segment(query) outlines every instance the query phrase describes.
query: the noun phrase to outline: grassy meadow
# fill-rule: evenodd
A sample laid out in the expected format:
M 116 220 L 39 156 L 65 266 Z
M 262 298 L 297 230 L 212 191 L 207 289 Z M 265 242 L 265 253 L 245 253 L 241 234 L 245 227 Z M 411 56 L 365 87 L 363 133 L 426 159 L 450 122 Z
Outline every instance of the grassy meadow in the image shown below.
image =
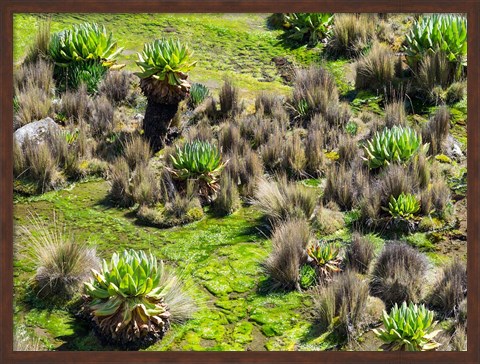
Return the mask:
M 436 18 L 414 14 L 310 14 L 263 14 L 50 14 L 17 14 L 14 18 L 14 314 L 16 350 L 92 351 L 115 350 L 181 351 L 466 350 L 466 179 L 467 173 L 466 34 L 460 32 L 467 19 L 460 15 Z M 443 30 L 443 39 L 426 46 L 417 35 L 428 31 L 428 22 Z M 47 131 L 20 131 L 49 116 Z M 417 322 L 408 329 L 403 326 L 410 320 Z M 396 324 L 400 338 L 391 333 Z

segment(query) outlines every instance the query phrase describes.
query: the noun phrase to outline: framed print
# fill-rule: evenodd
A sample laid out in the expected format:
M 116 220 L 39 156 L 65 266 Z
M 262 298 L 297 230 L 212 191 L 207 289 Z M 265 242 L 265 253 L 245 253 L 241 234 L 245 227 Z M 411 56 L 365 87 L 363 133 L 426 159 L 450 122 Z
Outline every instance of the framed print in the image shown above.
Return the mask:
M 405 1 L 394 3 L 379 1 L 272 2 L 186 1 L 101 2 L 6 1 L 1 4 L 1 132 L 2 326 L 2 362 L 320 362 L 478 362 L 478 326 L 479 157 L 478 90 L 478 1 L 453 2 Z

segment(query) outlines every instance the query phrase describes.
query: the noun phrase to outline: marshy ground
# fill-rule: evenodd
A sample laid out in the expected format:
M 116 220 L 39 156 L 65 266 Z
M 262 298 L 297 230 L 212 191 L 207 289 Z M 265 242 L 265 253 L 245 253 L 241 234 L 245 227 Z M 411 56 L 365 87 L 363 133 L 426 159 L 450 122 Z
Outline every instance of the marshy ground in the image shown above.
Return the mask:
M 338 101 L 348 109 L 348 121 L 342 124 L 342 135 L 351 138 L 354 154 L 362 153 L 364 143 L 387 122 L 386 105 L 391 104 L 391 93 L 384 88 L 373 90 L 356 88 L 356 57 L 325 57 L 325 46 L 321 43 L 314 47 L 292 43 L 284 35 L 284 30 L 272 27 L 267 20 L 270 14 L 169 14 L 55 14 L 50 21 L 52 33 L 86 21 L 105 25 L 124 49 L 116 62 L 126 64 L 125 71 L 139 71 L 135 63 L 144 43 L 162 36 L 174 37 L 189 44 L 198 63 L 189 73 L 189 82 L 206 85 L 214 98 L 218 98 L 227 77 L 236 88 L 244 106 L 241 114 L 210 123 L 200 122 L 193 109 L 180 109 L 179 137 L 171 142 L 212 134 L 218 139 L 222 129 L 237 123 L 244 123 L 257 112 L 255 100 L 262 93 L 282 97 L 285 102 L 281 108 L 289 120 L 284 128 L 266 134 L 280 134 L 284 143 L 298 138 L 304 151 L 298 162 L 289 160 L 276 169 L 269 169 L 268 136 L 257 145 L 242 134 L 262 161 L 262 176 L 273 177 L 284 168 L 290 183 L 316 197 L 316 217 L 304 216 L 311 224 L 315 239 L 340 244 L 343 256 L 358 232 L 371 243 L 377 258 L 391 241 L 402 241 L 426 257 L 428 264 L 419 302 L 425 302 L 445 266 L 454 261 L 466 262 L 466 200 L 465 193 L 467 142 L 466 135 L 466 98 L 464 94 L 453 102 L 423 102 L 420 97 L 408 96 L 401 99 L 405 106 L 401 124 L 420 131 L 444 109 L 448 112 L 448 133 L 461 151 L 462 157 L 455 158 L 440 148 L 428 154 L 428 174 L 432 181 L 412 192 L 418 196 L 429 191 L 448 191 L 445 203 L 435 194 L 428 200 L 435 206 L 443 206 L 444 212 L 430 215 L 422 212 L 414 218 L 415 229 L 396 228 L 392 225 L 366 224 L 362 202 L 366 197 L 351 191 L 347 202 L 337 187 L 326 187 L 333 179 L 341 184 L 349 178 L 331 175 L 347 166 L 343 173 L 350 176 L 350 190 L 355 189 L 356 177 L 367 169 L 362 162 L 343 163 L 345 144 L 334 136 L 323 145 L 319 173 L 303 173 L 312 159 L 308 154 L 309 137 L 313 128 L 293 98 L 295 67 L 322 66 L 331 76 L 338 91 Z M 272 253 L 272 227 L 259 204 L 260 197 L 253 192 L 241 192 L 241 207 L 228 216 L 218 216 L 214 204 L 204 203 L 202 219 L 184 225 L 162 228 L 147 224 L 137 214 L 138 204 L 121 208 L 112 195 L 111 176 L 108 172 L 115 161 L 98 148 L 94 159 L 102 160 L 103 172 L 86 173 L 76 180 L 69 178 L 51 191 L 38 193 L 31 181 L 16 178 L 14 201 L 15 248 L 14 269 L 14 322 L 33 340 L 39 340 L 39 350 L 115 350 L 119 348 L 102 343 L 86 321 L 76 316 L 78 295 L 66 303 L 58 303 L 39 298 L 31 284 L 37 270 L 28 236 L 20 227 L 32 227 L 30 214 L 34 214 L 49 227 L 53 228 L 52 212 L 56 215 L 56 226 L 66 226 L 76 239 L 96 248 L 98 257 L 108 259 L 112 254 L 129 248 L 148 251 L 174 270 L 185 283 L 198 308 L 189 321 L 171 326 L 162 340 L 145 349 L 154 351 L 169 350 L 378 350 L 383 343 L 371 330 L 381 325 L 381 313 L 385 306 L 378 298 L 370 297 L 364 314 L 375 318 L 355 333 L 355 340 L 347 341 L 332 328 L 319 325 L 316 289 L 274 289 L 264 263 Z M 115 106 L 117 135 L 138 132 L 147 102 L 136 83 L 136 101 Z M 14 58 L 18 69 L 35 35 L 42 16 L 23 14 L 14 17 Z M 382 35 L 377 36 L 396 54 L 401 52 L 404 35 L 415 20 L 412 15 L 392 15 L 382 21 Z M 149 169 L 168 163 L 165 156 L 174 151 L 162 149 L 150 161 Z M 379 171 L 365 178 L 372 187 L 388 183 Z M 50 115 L 63 128 L 69 127 L 64 112 L 55 113 L 53 105 Z M 441 317 L 439 326 L 447 333 L 455 324 L 453 318 Z M 369 282 L 375 261 L 372 257 L 368 271 L 356 274 L 362 282 Z M 382 223 L 391 217 L 379 205 L 377 217 Z M 115 140 L 107 139 L 105 150 L 115 150 Z M 415 78 L 404 69 L 405 78 Z M 229 162 L 234 163 L 233 150 Z M 209 131 L 201 131 L 206 124 Z

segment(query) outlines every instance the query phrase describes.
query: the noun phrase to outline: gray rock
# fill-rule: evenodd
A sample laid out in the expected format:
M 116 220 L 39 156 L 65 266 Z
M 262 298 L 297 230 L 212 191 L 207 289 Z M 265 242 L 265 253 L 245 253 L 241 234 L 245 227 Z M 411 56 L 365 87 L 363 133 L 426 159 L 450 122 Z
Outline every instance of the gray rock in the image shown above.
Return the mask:
M 445 153 L 449 158 L 457 160 L 461 160 L 464 156 L 459 143 L 452 135 L 448 135 L 446 142 Z
M 20 128 L 15 131 L 13 135 L 16 141 L 21 148 L 26 138 L 30 139 L 33 143 L 39 144 L 45 141 L 47 136 L 50 132 L 54 132 L 58 131 L 62 128 L 57 124 L 49 117 L 40 120 L 27 124 Z

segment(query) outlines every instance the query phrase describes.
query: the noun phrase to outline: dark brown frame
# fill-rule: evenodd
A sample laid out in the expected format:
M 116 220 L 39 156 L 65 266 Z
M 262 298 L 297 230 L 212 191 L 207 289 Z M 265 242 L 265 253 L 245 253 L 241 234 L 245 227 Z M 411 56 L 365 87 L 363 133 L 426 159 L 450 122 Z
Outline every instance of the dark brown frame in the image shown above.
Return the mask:
M 1 62 L 0 71 L 0 200 L 1 270 L 0 363 L 41 362 L 47 363 L 60 362 L 82 363 L 91 362 L 148 362 L 230 363 L 234 362 L 251 363 L 265 362 L 286 363 L 334 362 L 367 363 L 377 362 L 408 363 L 418 362 L 467 363 L 480 363 L 479 327 L 480 293 L 479 287 L 480 267 L 479 253 L 480 233 L 480 147 L 480 126 L 479 122 L 480 108 L 480 81 L 479 77 L 480 63 L 480 0 L 289 0 L 209 0 L 205 1 L 185 0 L 82 0 L 2 0 L 0 6 L 0 58 Z M 467 193 L 468 211 L 467 219 L 468 227 L 467 251 L 468 285 L 468 350 L 464 352 L 432 352 L 422 353 L 400 352 L 223 352 L 219 353 L 193 352 L 13 352 L 13 243 L 13 221 L 12 130 L 13 108 L 12 104 L 13 90 L 13 13 L 77 12 L 81 13 L 108 12 L 126 13 L 153 12 L 191 13 L 200 12 L 299 12 L 303 11 L 356 12 L 378 12 L 389 13 L 408 12 L 431 13 L 468 13 L 468 141 L 468 189 Z

